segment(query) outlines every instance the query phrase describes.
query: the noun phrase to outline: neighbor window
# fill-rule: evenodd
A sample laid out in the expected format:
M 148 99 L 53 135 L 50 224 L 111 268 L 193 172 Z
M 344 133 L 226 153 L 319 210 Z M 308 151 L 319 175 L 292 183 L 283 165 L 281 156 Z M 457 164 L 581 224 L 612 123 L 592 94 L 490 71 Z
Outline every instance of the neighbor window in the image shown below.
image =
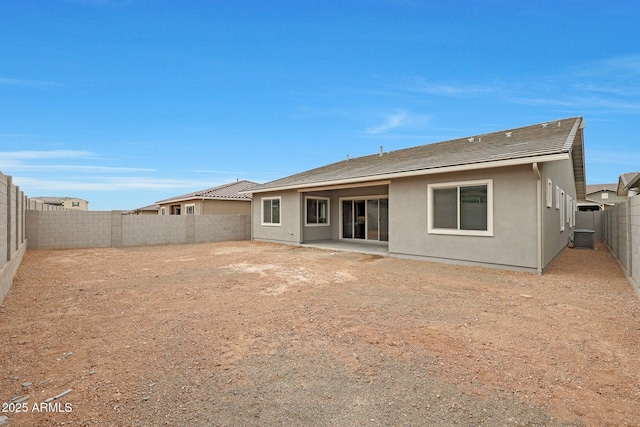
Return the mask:
M 329 198 L 310 197 L 306 197 L 306 225 L 329 225 Z
M 80 206 L 79 202 L 75 201 L 73 202 L 72 203 L 72 207 L 78 207 Z
M 441 184 L 428 184 L 428 198 L 429 202 L 428 215 L 428 232 L 435 234 L 455 234 L 489 236 L 493 236 L 493 201 L 492 180 L 484 180 Z
M 273 198 L 262 198 L 262 225 L 280 225 L 280 197 Z
M 160 215 L 166 215 L 166 208 L 164 207 L 163 206 L 160 210 Z
M 604 191 L 601 195 L 601 199 L 608 199 L 609 197 L 609 193 L 605 192 Z
M 551 208 L 553 205 L 553 187 L 552 180 L 548 178 L 547 183 L 546 203 L 546 207 Z
M 194 215 L 195 213 L 195 204 L 191 204 L 189 205 L 185 205 L 185 214 L 188 215 Z

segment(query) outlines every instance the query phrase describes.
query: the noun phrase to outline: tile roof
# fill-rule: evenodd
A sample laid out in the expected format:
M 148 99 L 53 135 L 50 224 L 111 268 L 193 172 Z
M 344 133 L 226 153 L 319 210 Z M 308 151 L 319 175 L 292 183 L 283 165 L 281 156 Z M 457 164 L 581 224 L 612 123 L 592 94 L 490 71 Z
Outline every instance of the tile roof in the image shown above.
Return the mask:
M 619 180 L 616 188 L 617 190 L 617 194 L 621 196 L 627 196 L 630 189 L 635 189 L 640 187 L 640 172 L 633 172 L 631 173 L 624 173 L 619 176 Z
M 170 202 L 174 202 L 193 199 L 213 199 L 236 200 L 251 200 L 252 196 L 251 193 L 240 193 L 249 190 L 259 184 L 246 180 L 240 180 L 235 182 L 230 183 L 198 191 L 158 201 L 157 204 L 162 204 Z
M 583 124 L 581 116 L 507 130 L 457 139 L 345 160 L 256 186 L 252 192 L 268 191 L 277 189 L 310 187 L 337 183 L 360 182 L 369 180 L 393 178 L 393 174 L 401 174 L 410 172 L 421 173 L 435 173 L 437 169 L 457 166 L 487 164 L 518 159 L 526 159 L 558 154 L 569 154 L 573 156 L 576 181 L 582 180 L 582 193 L 584 193 L 584 164 L 582 136 L 575 138 Z
M 615 192 L 617 191 L 618 185 L 617 183 L 612 183 L 608 184 L 591 184 L 586 186 L 587 191 L 587 195 L 592 194 L 598 192 L 606 191 Z

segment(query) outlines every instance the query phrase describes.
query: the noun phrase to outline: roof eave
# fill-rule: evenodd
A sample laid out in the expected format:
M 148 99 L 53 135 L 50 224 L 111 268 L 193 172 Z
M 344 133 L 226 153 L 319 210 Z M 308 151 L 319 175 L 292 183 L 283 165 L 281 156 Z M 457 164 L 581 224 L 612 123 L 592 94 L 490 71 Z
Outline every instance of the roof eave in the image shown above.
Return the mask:
M 258 189 L 252 189 L 251 193 L 263 193 L 276 191 L 295 190 L 302 188 L 314 189 L 318 187 L 322 187 L 347 184 L 357 184 L 369 181 L 377 181 L 427 175 L 465 171 L 477 169 L 487 169 L 521 165 L 527 164 L 566 160 L 570 159 L 570 155 L 566 152 L 537 156 L 477 163 L 472 163 L 423 169 L 396 172 L 335 180 L 328 180 L 312 183 L 296 184 Z

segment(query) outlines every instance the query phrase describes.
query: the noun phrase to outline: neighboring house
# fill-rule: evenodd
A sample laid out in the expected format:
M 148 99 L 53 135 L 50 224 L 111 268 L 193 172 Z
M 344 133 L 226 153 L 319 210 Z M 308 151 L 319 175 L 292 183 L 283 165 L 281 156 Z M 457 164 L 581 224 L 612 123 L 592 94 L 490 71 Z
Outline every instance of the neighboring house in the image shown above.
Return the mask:
M 249 190 L 258 184 L 257 183 L 245 180 L 239 180 L 235 182 L 167 199 L 156 202 L 159 207 L 157 213 L 160 215 L 217 215 L 240 214 L 250 215 L 251 211 L 251 193 L 240 193 Z
M 475 136 L 345 160 L 253 187 L 252 240 L 302 244 L 326 241 L 358 242 L 381 245 L 393 256 L 464 264 L 491 266 L 541 273 L 568 243 L 575 220 L 576 200 L 586 196 L 583 128 L 585 123 L 581 116 Z
M 58 206 L 67 209 L 80 210 L 87 211 L 89 202 L 85 200 L 77 198 L 69 197 L 58 197 L 43 196 L 31 198 L 31 200 L 39 201 L 47 205 Z
M 160 208 L 158 204 L 155 204 L 151 205 L 139 208 L 126 212 L 126 214 L 133 215 L 158 215 L 158 213 Z
M 617 195 L 625 198 L 630 197 L 640 194 L 640 172 L 634 172 L 632 173 L 625 173 L 620 175 L 617 187 Z
M 624 201 L 626 197 L 620 197 L 617 193 L 618 185 L 614 183 L 612 184 L 595 184 L 586 186 L 587 191 L 586 198 L 578 201 L 578 211 L 587 211 L 602 210 L 614 206 L 617 202 Z

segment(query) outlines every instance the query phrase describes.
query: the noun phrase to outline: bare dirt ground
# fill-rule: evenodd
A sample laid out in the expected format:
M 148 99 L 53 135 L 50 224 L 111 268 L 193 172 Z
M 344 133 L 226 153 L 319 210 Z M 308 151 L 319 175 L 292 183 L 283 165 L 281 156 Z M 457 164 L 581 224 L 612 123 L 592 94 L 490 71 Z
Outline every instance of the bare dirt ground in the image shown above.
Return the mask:
M 228 242 L 212 244 L 84 250 L 28 251 L 0 311 L 0 399 L 6 423 L 12 426 L 84 425 L 143 426 L 247 425 L 532 426 L 611 426 L 640 425 L 640 301 L 602 243 L 595 251 L 566 249 L 544 276 L 473 267 L 461 267 L 343 252 L 248 242 Z M 46 400 L 71 389 L 68 393 L 46 404 Z

